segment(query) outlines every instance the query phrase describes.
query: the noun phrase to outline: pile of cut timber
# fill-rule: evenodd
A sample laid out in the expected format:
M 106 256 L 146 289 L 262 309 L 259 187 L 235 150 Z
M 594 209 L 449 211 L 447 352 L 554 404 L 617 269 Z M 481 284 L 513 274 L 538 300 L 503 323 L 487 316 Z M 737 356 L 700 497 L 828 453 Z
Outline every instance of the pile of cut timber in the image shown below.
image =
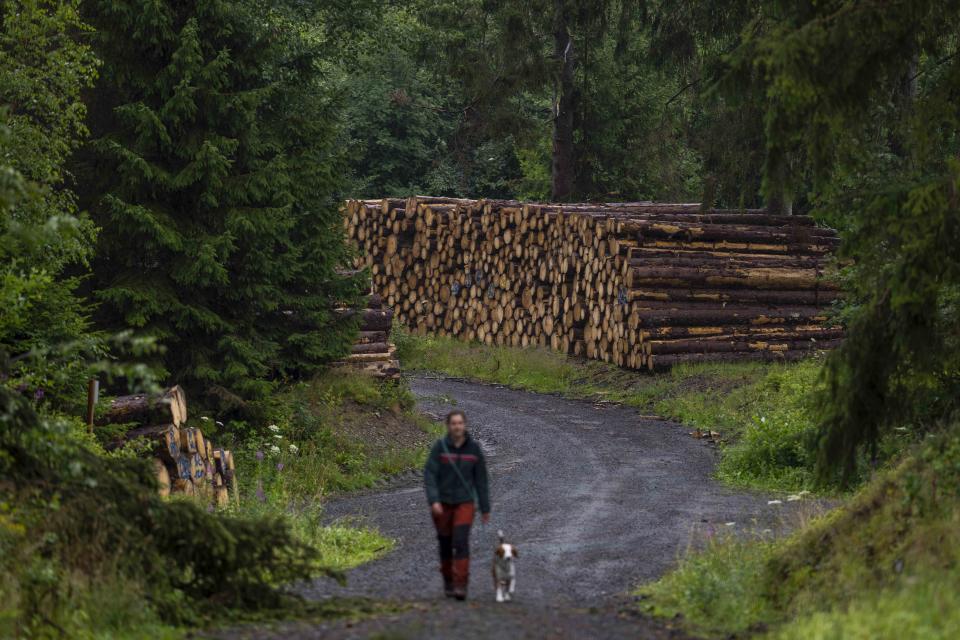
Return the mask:
M 371 293 L 365 307 L 361 309 L 339 308 L 336 312 L 342 316 L 359 317 L 359 331 L 357 339 L 351 348 L 351 354 L 336 364 L 359 370 L 382 379 L 397 379 L 400 374 L 400 364 L 396 357 L 396 347 L 389 339 L 394 313 L 392 309 L 384 307 L 382 298 L 379 294 Z
M 840 241 L 834 231 L 816 226 L 810 217 L 771 215 L 761 210 L 705 210 L 696 204 L 621 203 L 545 204 L 412 196 L 407 199 L 349 200 L 343 208 L 347 234 L 363 251 L 362 264 L 371 270 L 374 289 L 412 331 L 514 346 L 540 345 L 633 368 L 655 369 L 692 361 L 764 359 L 791 360 L 838 345 L 842 330 L 828 321 L 827 307 L 839 296 L 838 286 L 823 275 L 831 254 Z
M 116 448 L 138 439 L 147 440 L 161 496 L 179 493 L 198 496 L 220 506 L 226 505 L 232 495 L 235 500 L 239 500 L 234 460 L 231 452 L 217 447 L 207 439 L 199 428 L 187 427 L 187 408 L 185 395 L 181 387 L 175 386 L 158 395 L 138 394 L 116 397 L 96 423 L 100 425 L 133 423 L 138 425 L 110 444 L 110 448 Z

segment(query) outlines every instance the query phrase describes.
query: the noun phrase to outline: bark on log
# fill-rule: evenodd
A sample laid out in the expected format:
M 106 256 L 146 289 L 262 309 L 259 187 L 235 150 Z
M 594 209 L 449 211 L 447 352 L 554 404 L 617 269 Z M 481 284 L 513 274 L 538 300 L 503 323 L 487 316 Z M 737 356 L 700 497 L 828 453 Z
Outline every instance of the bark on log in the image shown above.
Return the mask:
M 792 325 L 786 326 L 778 325 L 756 326 L 746 324 L 727 326 L 689 326 L 685 327 L 667 326 L 644 329 L 639 332 L 639 336 L 644 343 L 649 341 L 696 338 L 700 339 L 719 336 L 731 339 L 739 339 L 755 336 L 759 339 L 786 337 L 796 336 L 799 340 L 809 339 L 824 340 L 830 340 L 842 337 L 843 329 L 839 327 L 825 327 L 818 324 L 812 325 Z
M 154 425 L 135 428 L 110 444 L 107 449 L 115 449 L 136 439 L 142 438 L 153 443 L 152 451 L 168 463 L 175 464 L 181 455 L 181 438 L 180 429 L 170 423 L 163 425 Z
M 833 290 L 823 290 L 819 289 L 807 290 L 745 289 L 704 289 L 656 288 L 628 289 L 625 294 L 627 302 L 657 301 L 668 302 L 705 302 L 721 304 L 732 303 L 813 306 L 828 305 L 840 298 L 840 292 Z
M 646 352 L 653 355 L 668 354 L 715 353 L 764 351 L 784 351 L 823 350 L 835 348 L 840 345 L 841 339 L 822 340 L 781 338 L 770 336 L 759 337 L 755 339 L 742 336 L 735 339 L 724 339 L 720 337 L 712 339 L 697 339 L 649 342 L 644 344 Z
M 137 423 L 142 424 L 163 424 L 168 423 L 178 426 L 187 421 L 187 412 L 185 395 L 181 387 L 175 386 L 158 395 L 138 394 L 117 397 L 111 401 L 110 405 L 102 416 L 96 423 L 100 425 L 109 424 Z
M 358 344 L 353 345 L 351 349 L 351 354 L 377 354 L 381 353 L 386 354 L 390 353 L 392 346 L 389 342 L 375 342 L 374 343 Z
M 701 224 L 681 222 L 628 221 L 622 223 L 620 231 L 643 238 L 677 239 L 689 241 L 721 241 L 775 243 L 786 244 L 815 244 L 829 246 L 835 246 L 839 244 L 836 234 L 831 230 L 814 227 L 756 227 L 747 225 Z
M 741 324 L 758 325 L 780 325 L 821 323 L 827 320 L 826 314 L 818 307 L 789 307 L 777 309 L 749 307 L 734 308 L 649 311 L 638 311 L 637 315 L 642 327 L 678 326 L 731 325 Z
M 740 288 L 794 290 L 836 290 L 838 285 L 822 277 L 820 272 L 810 269 L 783 269 L 763 267 L 736 269 L 738 268 L 700 270 L 692 268 L 671 268 L 645 267 L 630 269 L 627 276 L 626 285 L 631 288 L 654 285 L 659 287 L 676 288 L 687 286 L 702 288 Z

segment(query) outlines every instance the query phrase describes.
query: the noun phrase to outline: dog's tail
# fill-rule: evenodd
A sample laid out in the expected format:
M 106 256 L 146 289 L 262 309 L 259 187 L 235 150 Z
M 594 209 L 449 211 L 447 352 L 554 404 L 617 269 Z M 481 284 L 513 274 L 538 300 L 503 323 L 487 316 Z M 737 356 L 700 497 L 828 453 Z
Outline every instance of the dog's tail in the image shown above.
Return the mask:
M 502 530 L 498 530 L 497 533 L 499 540 L 501 544 L 504 542 L 505 538 L 504 534 Z

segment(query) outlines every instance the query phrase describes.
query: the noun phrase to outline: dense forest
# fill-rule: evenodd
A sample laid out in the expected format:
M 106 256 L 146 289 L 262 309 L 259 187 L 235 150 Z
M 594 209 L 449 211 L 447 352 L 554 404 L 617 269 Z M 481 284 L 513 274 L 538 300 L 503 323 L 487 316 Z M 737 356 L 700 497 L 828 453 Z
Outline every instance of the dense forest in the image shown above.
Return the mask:
M 349 271 L 354 248 L 345 243 L 339 204 L 346 198 L 429 195 L 550 201 L 662 201 L 807 214 L 842 233 L 839 269 L 846 297 L 834 312 L 847 329 L 845 342 L 819 367 L 809 409 L 816 426 L 802 443 L 821 488 L 849 489 L 920 441 L 955 433 L 960 379 L 960 1 L 602 0 L 331 0 L 194 0 L 0 0 L 0 556 L 0 634 L 28 637 L 109 637 L 86 619 L 117 592 L 151 604 L 136 625 L 193 623 L 216 611 L 279 607 L 282 583 L 334 571 L 281 511 L 212 513 L 194 502 L 161 500 L 136 452 L 105 452 L 110 434 L 90 435 L 84 423 L 88 379 L 99 378 L 105 396 L 182 384 L 198 411 L 223 421 L 221 435 L 253 455 L 272 422 L 305 420 L 276 399 L 312 379 L 348 350 L 356 327 L 334 308 L 357 303 L 368 289 L 366 274 Z

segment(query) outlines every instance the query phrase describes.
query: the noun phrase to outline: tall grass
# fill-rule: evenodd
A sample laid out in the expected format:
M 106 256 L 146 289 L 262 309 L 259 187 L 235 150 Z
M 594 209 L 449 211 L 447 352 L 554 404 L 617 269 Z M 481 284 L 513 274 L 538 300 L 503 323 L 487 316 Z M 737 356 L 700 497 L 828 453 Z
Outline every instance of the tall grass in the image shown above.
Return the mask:
M 736 634 L 769 627 L 771 637 L 784 640 L 850 638 L 954 638 L 960 630 L 960 502 L 960 433 L 954 425 L 920 445 L 896 468 L 879 474 L 843 507 L 808 523 L 787 540 L 771 542 L 727 538 L 681 559 L 676 570 L 655 583 L 639 588 L 647 612 L 671 617 L 680 614 L 688 629 L 713 634 Z

